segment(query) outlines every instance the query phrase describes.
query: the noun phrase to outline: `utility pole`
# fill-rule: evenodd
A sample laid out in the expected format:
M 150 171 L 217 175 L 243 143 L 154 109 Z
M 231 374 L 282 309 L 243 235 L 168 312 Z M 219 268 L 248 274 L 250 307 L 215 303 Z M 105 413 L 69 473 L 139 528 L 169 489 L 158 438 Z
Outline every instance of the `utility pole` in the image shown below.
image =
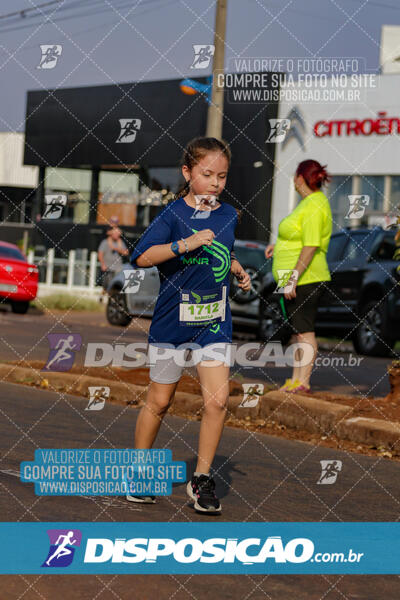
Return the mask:
M 212 92 L 211 103 L 208 108 L 207 124 L 206 137 L 215 137 L 219 139 L 222 137 L 223 114 L 224 106 L 224 87 L 218 88 L 217 83 L 217 79 L 218 73 L 224 73 L 225 38 L 226 26 L 227 0 L 217 0 L 214 39 L 215 52 L 213 58 L 213 67 Z

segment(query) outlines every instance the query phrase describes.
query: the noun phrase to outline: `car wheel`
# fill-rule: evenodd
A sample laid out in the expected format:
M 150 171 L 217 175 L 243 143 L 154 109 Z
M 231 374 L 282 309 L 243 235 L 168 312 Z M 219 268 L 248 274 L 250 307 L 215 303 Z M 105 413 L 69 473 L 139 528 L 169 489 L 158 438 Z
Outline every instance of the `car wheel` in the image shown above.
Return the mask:
M 390 356 L 394 345 L 395 341 L 389 339 L 383 334 L 385 321 L 384 311 L 384 307 L 380 301 L 376 299 L 368 302 L 360 309 L 360 322 L 355 331 L 353 337 L 353 345 L 356 352 L 360 354 L 372 356 Z
M 280 341 L 283 345 L 287 344 L 291 336 L 291 329 L 282 312 L 279 298 L 275 298 L 273 294 L 269 296 L 260 298 L 260 304 L 258 330 L 258 336 L 260 340 L 264 342 L 275 341 Z
M 131 322 L 132 318 L 128 311 L 126 301 L 125 294 L 120 291 L 122 290 L 111 290 L 108 301 L 107 305 L 106 314 L 108 322 L 112 325 L 123 326 L 127 326 Z
M 244 292 L 238 285 L 237 279 L 233 276 L 232 279 L 230 289 L 230 298 L 238 304 L 246 304 L 251 302 L 259 297 L 261 286 L 261 277 L 260 273 L 255 267 L 243 265 L 245 271 L 249 274 L 251 281 L 251 288 L 248 292 Z
M 28 310 L 29 306 L 29 302 L 27 301 L 22 301 L 16 302 L 18 301 L 13 301 L 11 304 L 12 311 L 15 313 L 20 314 L 25 314 Z

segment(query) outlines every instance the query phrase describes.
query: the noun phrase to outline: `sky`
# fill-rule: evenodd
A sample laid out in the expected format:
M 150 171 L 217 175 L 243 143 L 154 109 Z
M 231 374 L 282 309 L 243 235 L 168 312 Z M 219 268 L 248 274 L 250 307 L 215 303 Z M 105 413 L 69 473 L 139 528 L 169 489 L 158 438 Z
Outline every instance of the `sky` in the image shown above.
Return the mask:
M 23 131 L 27 90 L 32 90 L 192 77 L 193 44 L 213 44 L 216 3 L 212 0 L 0 0 L 0 78 L 1 92 L 0 131 Z M 377 72 L 379 68 L 379 50 L 382 25 L 400 25 L 400 2 L 396 0 L 228 0 L 227 17 L 225 71 L 234 71 L 234 59 L 250 57 L 357 57 L 364 66 L 363 72 Z M 62 52 L 55 69 L 37 69 L 41 57 L 40 44 L 60 44 Z M 202 76 L 210 74 L 210 69 L 198 73 Z

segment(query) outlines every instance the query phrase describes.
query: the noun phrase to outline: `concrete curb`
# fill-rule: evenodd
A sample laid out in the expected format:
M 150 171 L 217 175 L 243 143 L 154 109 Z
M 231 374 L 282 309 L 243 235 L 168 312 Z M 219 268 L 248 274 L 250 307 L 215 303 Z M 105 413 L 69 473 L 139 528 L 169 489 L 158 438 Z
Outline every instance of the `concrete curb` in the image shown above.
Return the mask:
M 353 417 L 338 424 L 337 429 L 337 435 L 342 439 L 346 439 L 357 442 L 367 444 L 372 444 L 376 446 L 380 445 L 391 450 L 393 449 L 400 450 L 400 423 L 384 421 L 379 419 L 375 419 L 360 417 Z
M 335 432 L 336 424 L 352 414 L 352 407 L 326 401 L 311 397 L 277 391 L 274 391 L 264 395 L 261 401 L 260 412 L 261 417 L 267 418 L 271 415 L 281 423 L 291 428 L 302 429 L 314 433 L 318 433 L 324 435 L 330 434 Z
M 255 406 L 242 405 L 242 396 L 230 396 L 228 400 L 227 420 L 233 414 L 237 419 L 274 421 L 287 427 L 327 436 L 333 434 L 343 440 L 400 450 L 400 423 L 362 417 L 352 416 L 353 410 L 351 406 L 330 402 L 317 398 L 279 391 L 271 391 L 259 398 Z M 147 386 L 138 385 L 72 373 L 50 372 L 46 373 L 33 368 L 21 367 L 10 364 L 0 364 L 0 380 L 23 384 L 34 384 L 46 389 L 88 397 L 88 386 L 110 386 L 110 399 L 111 403 L 128 404 L 140 407 L 145 404 Z M 186 392 L 177 391 L 173 402 L 174 408 L 187 414 L 199 415 L 203 405 L 201 396 Z
M 141 406 L 145 400 L 145 387 L 129 383 L 117 382 L 110 380 L 89 376 L 71 373 L 57 372 L 43 372 L 36 369 L 23 367 L 17 367 L 10 365 L 0 364 L 0 379 L 16 383 L 28 384 L 32 383 L 41 387 L 41 388 L 68 394 L 77 394 L 81 396 L 89 397 L 88 390 L 88 386 L 106 386 L 110 387 L 110 396 L 109 401 L 113 403 L 123 403 Z

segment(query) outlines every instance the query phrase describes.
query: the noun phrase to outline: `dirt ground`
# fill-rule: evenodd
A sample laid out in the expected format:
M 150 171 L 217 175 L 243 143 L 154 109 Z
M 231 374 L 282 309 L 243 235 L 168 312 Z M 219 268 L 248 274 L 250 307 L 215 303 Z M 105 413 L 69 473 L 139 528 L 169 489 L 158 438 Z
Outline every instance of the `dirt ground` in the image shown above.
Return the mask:
M 226 426 L 240 428 L 259 433 L 264 433 L 292 440 L 297 440 L 316 445 L 385 458 L 400 460 L 400 456 L 390 452 L 382 446 L 368 446 L 337 438 L 335 435 L 323 436 L 305 431 L 291 429 L 271 419 L 239 419 L 230 414 L 225 422 Z M 360 416 L 400 422 L 400 402 L 392 402 L 384 398 L 343 395 L 326 392 L 315 392 L 312 396 L 328 401 L 352 406 L 354 410 L 354 416 Z M 101 378 L 146 386 L 149 384 L 149 369 L 143 368 L 134 369 L 108 368 L 101 371 Z M 178 385 L 178 391 L 201 395 L 201 389 L 197 379 L 188 375 L 183 375 Z M 245 378 L 231 378 L 229 383 L 231 396 L 243 396 L 242 383 L 246 382 Z M 193 420 L 201 420 L 201 410 L 196 414 L 186 413 L 181 410 L 176 410 L 173 404 L 169 411 L 170 414 Z M 69 373 L 84 374 L 90 376 L 99 377 L 99 368 L 85 368 L 73 367 Z M 9 363 L 41 370 L 45 363 L 37 361 L 11 361 Z M 270 385 L 265 385 L 264 393 L 275 388 Z

